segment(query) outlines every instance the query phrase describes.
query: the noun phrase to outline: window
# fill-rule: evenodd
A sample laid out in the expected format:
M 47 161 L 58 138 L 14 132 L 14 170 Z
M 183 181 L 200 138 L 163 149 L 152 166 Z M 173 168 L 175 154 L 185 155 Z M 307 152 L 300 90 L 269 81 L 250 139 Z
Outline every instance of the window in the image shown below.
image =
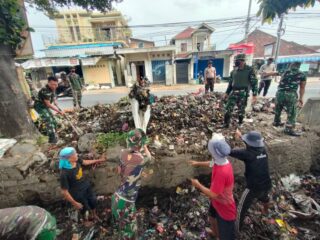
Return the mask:
M 181 43 L 181 52 L 187 52 L 187 43 Z
M 111 29 L 109 28 L 103 28 L 104 36 L 104 40 L 111 40 Z
M 143 48 L 144 47 L 144 43 L 143 42 L 139 42 L 138 44 L 138 48 Z
M 80 41 L 81 39 L 80 29 L 79 26 L 74 27 L 76 28 L 76 32 L 78 40 Z
M 73 31 L 73 27 L 69 26 L 69 31 L 72 38 L 72 41 L 75 41 L 75 36 Z
M 264 56 L 272 56 L 273 52 L 273 50 L 274 44 L 268 44 L 270 45 L 265 45 L 264 48 Z

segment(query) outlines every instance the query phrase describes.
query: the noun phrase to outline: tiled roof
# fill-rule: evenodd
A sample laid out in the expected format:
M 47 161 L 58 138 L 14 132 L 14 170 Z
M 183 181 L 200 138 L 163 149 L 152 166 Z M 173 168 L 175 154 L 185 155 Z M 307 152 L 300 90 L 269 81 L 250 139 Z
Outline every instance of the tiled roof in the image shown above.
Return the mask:
M 191 27 L 189 27 L 187 28 L 181 32 L 179 33 L 174 37 L 172 38 L 176 40 L 182 39 L 186 39 L 191 37 L 193 32 L 194 32 L 195 29 Z
M 272 35 L 257 29 L 256 29 L 248 35 L 248 42 L 250 42 L 254 43 L 254 58 L 263 58 L 264 56 L 264 52 L 265 46 L 271 44 L 275 44 L 277 39 L 276 37 Z M 280 50 L 279 55 L 282 56 L 296 55 L 307 54 L 316 53 L 316 51 L 300 44 L 294 42 L 290 42 L 285 40 L 281 40 L 280 46 Z M 244 43 L 244 40 L 243 40 L 238 43 Z M 274 52 L 275 50 L 275 45 L 274 47 Z

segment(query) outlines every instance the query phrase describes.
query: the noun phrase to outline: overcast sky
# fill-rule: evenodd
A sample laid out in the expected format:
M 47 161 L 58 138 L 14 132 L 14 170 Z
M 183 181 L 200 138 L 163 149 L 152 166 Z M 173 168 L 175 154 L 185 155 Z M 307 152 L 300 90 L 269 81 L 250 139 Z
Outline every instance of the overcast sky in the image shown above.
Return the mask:
M 161 23 L 199 21 L 211 19 L 227 18 L 245 16 L 247 13 L 249 0 L 240 0 L 236 1 L 232 0 L 167 0 L 156 1 L 146 0 L 124 0 L 123 2 L 115 5 L 115 8 L 119 10 L 129 19 L 129 25 L 154 24 Z M 306 9 L 298 9 L 297 12 L 306 13 L 310 13 L 313 15 L 301 15 L 299 19 L 291 17 L 290 15 L 286 17 L 285 24 L 286 32 L 283 38 L 290 41 L 295 41 L 301 44 L 320 45 L 320 5 L 318 2 L 314 8 Z M 44 56 L 40 50 L 44 48 L 42 39 L 42 35 L 49 37 L 55 33 L 55 26 L 54 22 L 37 10 L 27 7 L 29 24 L 35 31 L 32 35 L 33 45 L 36 56 Z M 211 25 L 212 27 L 216 28 L 216 32 L 212 35 L 212 42 L 216 45 L 217 49 L 225 49 L 230 44 L 241 40 L 244 35 L 244 27 L 245 23 L 236 24 L 238 25 L 227 27 L 222 27 Z M 164 45 L 174 35 L 185 28 L 183 27 L 170 27 L 168 28 L 133 28 L 133 36 L 155 41 L 157 45 Z M 261 22 L 255 20 L 251 22 L 250 29 L 258 28 L 271 34 L 276 35 L 278 19 L 271 25 L 265 24 L 261 27 Z M 258 10 L 257 0 L 253 0 L 251 14 L 255 14 Z

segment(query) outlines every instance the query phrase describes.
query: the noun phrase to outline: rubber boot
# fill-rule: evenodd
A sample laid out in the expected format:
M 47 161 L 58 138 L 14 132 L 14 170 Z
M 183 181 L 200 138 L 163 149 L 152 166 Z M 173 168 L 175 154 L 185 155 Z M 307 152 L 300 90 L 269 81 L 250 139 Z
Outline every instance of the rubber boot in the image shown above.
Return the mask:
M 53 133 L 54 134 L 50 134 L 49 137 L 49 143 L 54 144 L 58 143 L 57 142 L 57 138 L 55 134 Z
M 224 119 L 224 123 L 223 127 L 225 128 L 229 128 L 230 122 L 230 116 L 227 114 L 225 114 Z
M 284 123 L 278 122 L 273 122 L 273 124 L 272 125 L 276 127 L 280 127 L 284 126 Z
M 243 117 L 239 117 L 239 123 L 238 121 L 239 125 L 241 125 L 243 124 Z
M 294 136 L 298 137 L 302 135 L 302 133 L 300 132 L 293 131 L 295 130 L 291 128 L 285 128 L 284 132 L 288 135 L 293 136 Z

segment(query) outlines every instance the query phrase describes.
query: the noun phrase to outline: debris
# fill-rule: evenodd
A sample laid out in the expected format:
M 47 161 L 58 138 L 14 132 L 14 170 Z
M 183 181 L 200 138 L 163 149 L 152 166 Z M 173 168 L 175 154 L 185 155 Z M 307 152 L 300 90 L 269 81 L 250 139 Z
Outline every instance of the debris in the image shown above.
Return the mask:
M 320 215 L 320 206 L 315 200 L 310 197 L 309 197 L 302 193 L 292 193 L 293 198 L 295 202 L 304 213 L 309 215 L 305 215 L 307 218 L 307 216 L 312 217 L 310 216 Z M 297 212 L 295 212 L 295 214 L 300 214 Z M 290 211 L 293 213 L 294 213 L 294 211 Z
M 300 178 L 294 174 L 290 174 L 289 176 L 282 178 L 281 179 L 282 184 L 283 184 L 285 189 L 288 191 L 293 191 L 297 189 L 300 185 L 301 184 L 300 182 Z
M 275 105 L 275 98 L 258 98 L 255 104 L 252 105 L 252 107 L 253 111 L 258 112 L 263 112 L 270 113 L 274 111 Z
M 0 138 L 0 160 L 2 157 L 8 149 L 12 147 L 17 141 L 14 139 L 8 139 Z

